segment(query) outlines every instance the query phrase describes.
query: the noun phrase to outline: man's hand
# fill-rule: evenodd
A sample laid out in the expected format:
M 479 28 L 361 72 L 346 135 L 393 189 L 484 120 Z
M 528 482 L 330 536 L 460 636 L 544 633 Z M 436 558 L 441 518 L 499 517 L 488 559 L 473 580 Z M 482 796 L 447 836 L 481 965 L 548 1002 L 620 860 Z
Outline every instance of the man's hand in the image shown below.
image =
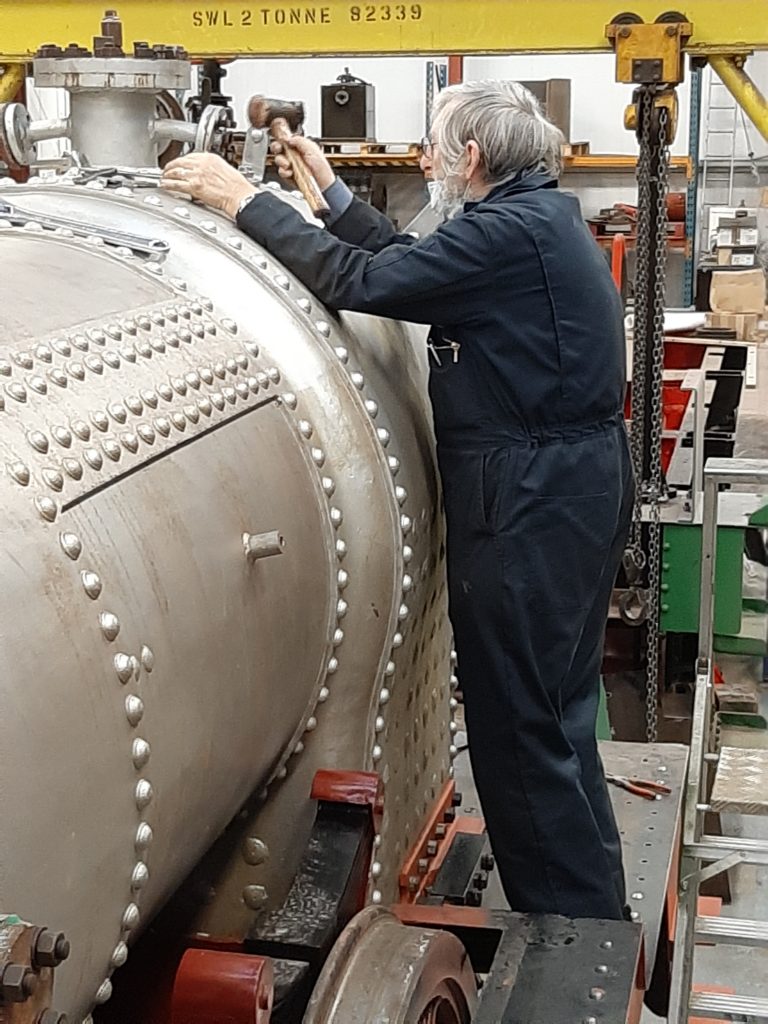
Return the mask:
M 193 153 L 170 162 L 165 168 L 160 184 L 162 189 L 183 194 L 225 214 L 234 220 L 240 204 L 244 198 L 256 192 L 256 188 L 244 178 L 242 174 L 217 155 L 206 153 Z
M 335 181 L 336 175 L 320 147 L 313 141 L 303 136 L 295 135 L 285 142 L 278 141 L 272 142 L 270 148 L 275 157 L 275 162 L 280 176 L 293 182 L 293 175 L 290 163 L 285 153 L 285 146 L 289 146 L 302 157 L 311 173 L 314 177 L 321 191 L 325 191 Z

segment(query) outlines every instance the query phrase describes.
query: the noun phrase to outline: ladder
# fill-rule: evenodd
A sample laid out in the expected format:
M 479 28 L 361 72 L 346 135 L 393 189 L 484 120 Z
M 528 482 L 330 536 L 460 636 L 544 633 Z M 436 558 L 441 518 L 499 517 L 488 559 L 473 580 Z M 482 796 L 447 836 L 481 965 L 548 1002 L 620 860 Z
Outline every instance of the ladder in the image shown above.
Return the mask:
M 705 72 L 707 76 L 707 100 L 704 112 L 703 136 L 700 151 L 699 196 L 700 254 L 710 250 L 709 209 L 718 206 L 733 207 L 737 157 L 739 126 L 743 133 L 745 150 L 744 159 L 753 160 L 753 155 L 749 132 L 745 116 L 735 99 L 709 66 Z M 711 173 L 714 167 L 727 168 L 728 177 L 727 196 L 724 202 L 708 202 L 707 193 L 708 185 L 712 186 Z
M 745 815 L 768 815 L 768 751 L 725 747 L 718 751 L 714 715 L 714 588 L 719 491 L 722 484 L 768 486 L 768 460 L 744 459 L 709 459 L 705 468 L 698 655 L 688 772 L 684 794 L 682 847 L 669 1016 L 669 1024 L 687 1024 L 691 1016 L 731 1021 L 768 1022 L 768 998 L 692 992 L 695 945 L 698 940 L 713 944 L 768 947 L 768 922 L 697 916 L 700 883 L 739 864 L 768 865 L 768 841 L 729 836 L 706 835 L 703 820 L 707 812 L 735 812 Z M 708 799 L 711 771 L 716 772 Z

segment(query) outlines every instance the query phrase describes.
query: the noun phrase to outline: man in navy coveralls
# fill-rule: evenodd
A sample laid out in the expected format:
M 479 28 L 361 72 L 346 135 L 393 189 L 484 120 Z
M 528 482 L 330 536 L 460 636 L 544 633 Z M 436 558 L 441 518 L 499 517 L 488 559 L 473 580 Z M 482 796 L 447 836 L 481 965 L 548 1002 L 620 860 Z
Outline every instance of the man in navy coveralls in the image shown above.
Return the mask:
M 595 738 L 603 638 L 610 597 L 630 523 L 633 482 L 622 410 L 625 386 L 625 355 L 622 307 L 605 261 L 583 221 L 577 200 L 557 189 L 561 137 L 528 91 L 513 82 L 478 82 L 448 88 L 437 99 L 432 136 L 425 144 L 421 167 L 431 176 L 432 202 L 446 217 L 434 233 L 421 239 L 397 233 L 388 219 L 350 194 L 313 142 L 297 136 L 290 142 L 308 161 L 332 210 L 325 228 L 308 222 L 268 190 L 257 189 L 218 157 L 201 153 L 178 159 L 166 169 L 164 185 L 226 212 L 332 310 L 354 310 L 430 326 L 430 388 L 447 520 L 450 603 L 474 776 L 505 892 L 512 910 L 615 919 L 627 914 L 620 843 Z M 291 176 L 285 155 L 277 156 L 281 174 Z

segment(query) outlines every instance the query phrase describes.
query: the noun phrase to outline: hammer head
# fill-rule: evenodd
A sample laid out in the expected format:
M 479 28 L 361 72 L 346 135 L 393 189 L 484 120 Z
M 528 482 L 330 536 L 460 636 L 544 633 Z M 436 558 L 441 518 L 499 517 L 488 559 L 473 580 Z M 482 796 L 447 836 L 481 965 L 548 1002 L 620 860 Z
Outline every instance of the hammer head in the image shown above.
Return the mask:
M 276 118 L 283 118 L 294 134 L 298 132 L 305 118 L 305 111 L 303 103 L 299 101 L 287 101 L 258 95 L 251 98 L 248 105 L 248 117 L 252 126 L 256 128 L 268 128 Z

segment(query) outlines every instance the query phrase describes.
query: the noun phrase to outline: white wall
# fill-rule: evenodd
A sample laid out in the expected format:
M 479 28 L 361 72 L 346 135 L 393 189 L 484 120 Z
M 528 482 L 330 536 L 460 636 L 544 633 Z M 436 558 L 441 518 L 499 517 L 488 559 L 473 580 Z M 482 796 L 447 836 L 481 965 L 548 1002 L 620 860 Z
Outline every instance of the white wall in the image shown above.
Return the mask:
M 377 135 L 381 142 L 416 141 L 424 134 L 426 60 L 422 58 L 358 58 L 272 59 L 237 61 L 230 65 L 224 83 L 225 91 L 233 95 L 237 115 L 242 118 L 249 95 L 259 92 L 290 98 L 302 98 L 307 108 L 307 131 L 311 134 L 320 134 L 320 86 L 334 81 L 346 65 L 354 74 L 376 85 Z M 615 82 L 613 54 L 581 54 L 496 57 L 468 57 L 465 61 L 465 78 L 514 78 L 528 80 L 567 78 L 572 82 L 572 140 L 589 141 L 593 153 L 635 153 L 636 145 L 633 135 L 623 128 L 623 111 L 631 99 L 632 88 Z M 680 126 L 673 152 L 680 154 L 687 153 L 687 132 L 690 86 L 685 82 L 678 91 L 680 102 Z M 748 69 L 762 89 L 768 93 L 768 52 L 750 57 Z M 768 153 L 768 146 L 752 127 L 750 133 L 753 148 L 760 154 Z M 740 130 L 740 146 L 744 151 L 743 134 Z
M 418 142 L 425 134 L 426 59 L 388 57 L 379 58 L 252 59 L 235 61 L 227 67 L 228 73 L 221 87 L 225 94 L 232 95 L 239 124 L 244 124 L 246 103 L 251 96 L 257 93 L 288 99 L 303 100 L 307 113 L 306 134 L 319 135 L 321 130 L 320 111 L 320 89 L 322 85 L 333 83 L 346 67 L 356 76 L 376 86 L 376 124 L 378 141 L 387 142 Z

